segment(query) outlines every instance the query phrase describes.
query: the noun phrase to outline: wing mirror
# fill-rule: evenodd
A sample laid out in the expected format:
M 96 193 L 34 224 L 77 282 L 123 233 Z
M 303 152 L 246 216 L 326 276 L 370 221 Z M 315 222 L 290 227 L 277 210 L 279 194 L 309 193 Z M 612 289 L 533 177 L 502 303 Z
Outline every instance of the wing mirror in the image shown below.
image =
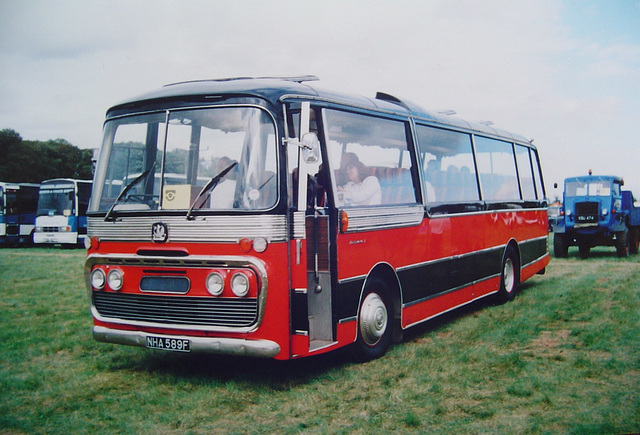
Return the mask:
M 311 164 L 319 162 L 319 140 L 317 134 L 314 132 L 306 132 L 302 137 L 302 141 L 300 145 L 299 145 L 302 149 L 302 156 L 304 160 L 307 164 Z

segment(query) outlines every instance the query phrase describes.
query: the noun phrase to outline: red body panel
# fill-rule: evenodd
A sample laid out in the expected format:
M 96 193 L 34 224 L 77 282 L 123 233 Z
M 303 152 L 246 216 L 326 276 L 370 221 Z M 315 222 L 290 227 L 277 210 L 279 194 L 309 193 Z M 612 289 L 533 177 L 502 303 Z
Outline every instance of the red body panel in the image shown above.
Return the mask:
M 546 236 L 547 232 L 546 210 L 528 211 L 527 210 L 429 218 L 425 218 L 419 226 L 342 234 L 337 237 L 337 250 L 338 280 L 366 276 L 378 263 L 387 263 L 395 269 L 506 245 L 512 240 L 517 243 Z M 326 352 L 353 342 L 357 336 L 357 322 L 353 319 L 339 323 L 336 327 L 336 343 L 310 353 L 308 336 L 291 334 L 290 289 L 307 287 L 306 240 L 294 241 L 287 243 L 270 243 L 264 253 L 244 252 L 238 244 L 205 244 L 163 245 L 161 249 L 180 249 L 192 256 L 250 256 L 261 262 L 267 274 L 268 286 L 263 318 L 259 326 L 250 332 L 238 333 L 226 331 L 212 332 L 190 329 L 135 327 L 95 320 L 95 325 L 124 330 L 132 330 L 171 335 L 210 336 L 251 339 L 265 339 L 277 342 L 281 350 L 275 359 L 288 359 Z M 500 284 L 500 277 L 494 277 L 462 288 L 453 292 L 403 307 L 401 326 L 405 328 L 497 291 Z M 133 243 L 99 242 L 89 250 L 89 254 L 134 254 L 139 250 L 151 250 L 160 248 L 156 243 Z M 192 285 L 189 296 L 212 297 L 203 285 L 208 272 L 205 268 L 186 271 Z M 121 293 L 141 293 L 136 286 L 141 275 L 139 266 L 119 266 L 124 272 L 125 284 Z M 522 282 L 548 265 L 548 255 L 520 270 Z M 297 262 L 297 251 L 301 254 Z

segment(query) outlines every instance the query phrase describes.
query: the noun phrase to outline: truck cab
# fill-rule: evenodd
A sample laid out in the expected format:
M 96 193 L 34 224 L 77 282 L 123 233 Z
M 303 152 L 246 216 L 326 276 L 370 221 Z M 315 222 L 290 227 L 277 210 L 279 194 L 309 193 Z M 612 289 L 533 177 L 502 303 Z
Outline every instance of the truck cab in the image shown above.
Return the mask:
M 567 178 L 564 183 L 563 202 L 563 213 L 554 226 L 554 250 L 556 257 L 567 258 L 569 246 L 578 246 L 581 257 L 585 258 L 589 256 L 590 249 L 595 246 L 615 246 L 619 257 L 626 257 L 629 252 L 629 236 L 628 219 L 629 209 L 624 207 L 622 189 L 624 182 L 622 178 L 614 176 L 597 176 L 591 174 L 584 176 Z

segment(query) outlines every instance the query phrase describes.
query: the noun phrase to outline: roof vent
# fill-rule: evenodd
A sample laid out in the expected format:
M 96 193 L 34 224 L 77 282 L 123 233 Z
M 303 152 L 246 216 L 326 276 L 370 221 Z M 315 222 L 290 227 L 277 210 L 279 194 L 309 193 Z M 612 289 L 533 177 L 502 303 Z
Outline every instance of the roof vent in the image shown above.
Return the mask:
M 376 99 L 385 101 L 399 105 L 409 110 L 410 110 L 407 104 L 398 98 L 392 95 L 385 93 L 381 92 L 377 92 L 375 97 Z
M 454 110 L 444 110 L 436 112 L 438 113 L 447 116 L 452 116 L 457 114 L 458 113 Z

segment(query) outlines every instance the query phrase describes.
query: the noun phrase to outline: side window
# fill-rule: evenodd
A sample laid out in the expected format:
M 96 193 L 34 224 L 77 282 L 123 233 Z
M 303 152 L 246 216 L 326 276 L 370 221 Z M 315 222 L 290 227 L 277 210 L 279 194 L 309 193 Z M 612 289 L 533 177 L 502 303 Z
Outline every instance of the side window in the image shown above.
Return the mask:
M 545 193 L 542 178 L 542 173 L 539 164 L 537 152 L 533 149 L 530 149 L 532 161 L 534 178 L 536 190 L 537 198 L 539 200 L 543 200 L 545 197 Z
M 424 183 L 424 189 L 428 202 L 433 203 L 470 202 L 479 200 L 479 196 L 470 135 L 438 128 L 417 125 L 417 133 L 421 158 L 421 167 Z
M 385 205 L 415 203 L 416 197 L 412 175 L 412 161 L 408 149 L 407 124 L 403 122 L 328 109 L 324 109 L 325 133 L 328 149 L 335 204 L 340 207 L 371 205 Z
M 532 163 L 529 148 L 519 145 L 515 145 L 516 154 L 516 158 L 522 195 L 522 199 L 527 200 L 536 200 L 536 195 L 533 174 L 531 163 Z
M 475 139 L 476 157 L 484 201 L 507 201 L 520 200 L 520 196 L 516 174 L 515 162 L 512 143 L 476 136 Z

